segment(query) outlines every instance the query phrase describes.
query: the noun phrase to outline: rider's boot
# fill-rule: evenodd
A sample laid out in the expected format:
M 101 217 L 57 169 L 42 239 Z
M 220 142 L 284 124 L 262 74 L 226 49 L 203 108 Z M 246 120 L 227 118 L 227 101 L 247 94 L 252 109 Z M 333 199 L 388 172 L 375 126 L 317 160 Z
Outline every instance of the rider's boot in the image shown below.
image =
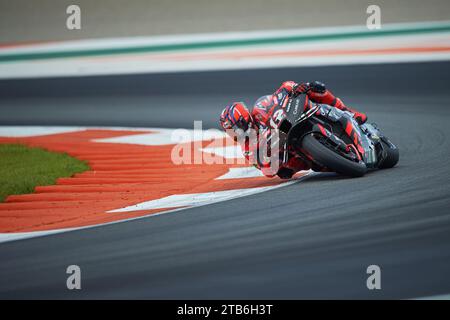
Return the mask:
M 348 111 L 354 114 L 353 117 L 360 124 L 364 124 L 367 120 L 367 116 L 364 114 L 346 106 L 342 101 L 342 100 L 334 96 L 334 94 L 330 90 L 324 89 L 321 91 L 311 91 L 308 93 L 309 97 L 315 101 L 319 101 L 320 103 L 324 103 L 332 106 L 344 111 Z
M 347 111 L 353 113 L 353 117 L 360 125 L 366 122 L 367 120 L 367 116 L 363 113 L 359 112 L 354 109 L 348 107 L 338 98 L 336 98 L 336 102 L 335 107 L 344 111 Z
M 348 111 L 352 113 L 353 113 L 353 117 L 360 125 L 365 123 L 367 120 L 367 116 L 363 113 L 357 111 L 353 109 L 346 107 L 345 107 L 344 111 Z

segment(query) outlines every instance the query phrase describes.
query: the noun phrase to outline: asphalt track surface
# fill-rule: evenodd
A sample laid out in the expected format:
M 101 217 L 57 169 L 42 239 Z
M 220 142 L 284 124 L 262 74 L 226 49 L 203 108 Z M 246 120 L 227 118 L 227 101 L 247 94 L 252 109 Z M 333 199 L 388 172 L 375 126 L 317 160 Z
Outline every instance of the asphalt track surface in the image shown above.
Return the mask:
M 187 299 L 210 298 L 411 298 L 450 293 L 450 171 L 448 167 L 450 154 L 450 89 L 450 62 L 326 67 L 110 77 L 97 77 L 70 79 L 0 81 L 0 124 L 87 125 L 105 125 L 171 127 L 192 127 L 192 120 L 204 120 L 205 129 L 216 125 L 216 118 L 224 103 L 234 98 L 249 102 L 256 97 L 272 90 L 284 79 L 300 80 L 321 79 L 348 104 L 367 112 L 370 120 L 376 122 L 400 149 L 400 163 L 393 169 L 374 172 L 357 179 L 343 178 L 333 174 L 322 174 L 290 186 L 247 197 L 144 219 L 45 237 L 0 244 L 0 298 L 178 298 Z M 66 266 L 78 264 L 82 271 L 82 291 L 66 290 Z M 373 264 L 381 266 L 382 290 L 366 289 L 366 267 Z

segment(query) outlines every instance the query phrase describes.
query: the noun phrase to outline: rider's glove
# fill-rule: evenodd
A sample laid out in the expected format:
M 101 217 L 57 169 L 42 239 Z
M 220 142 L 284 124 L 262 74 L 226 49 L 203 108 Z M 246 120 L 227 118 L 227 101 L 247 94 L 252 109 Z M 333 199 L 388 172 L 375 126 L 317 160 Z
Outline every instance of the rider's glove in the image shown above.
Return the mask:
M 316 93 L 324 93 L 326 92 L 326 88 L 324 83 L 318 81 L 314 81 L 309 84 L 310 88 L 310 90 Z
M 311 89 L 310 87 L 310 83 L 299 83 L 301 84 L 297 84 L 293 89 L 293 94 L 294 96 L 298 96 L 298 95 L 306 93 Z

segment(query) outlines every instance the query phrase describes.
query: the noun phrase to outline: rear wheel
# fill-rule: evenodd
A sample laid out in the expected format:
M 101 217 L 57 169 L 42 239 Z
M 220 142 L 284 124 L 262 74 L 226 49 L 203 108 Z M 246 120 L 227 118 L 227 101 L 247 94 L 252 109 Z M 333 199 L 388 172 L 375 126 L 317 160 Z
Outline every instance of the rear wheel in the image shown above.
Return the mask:
M 349 176 L 354 177 L 360 177 L 364 175 L 367 171 L 366 165 L 362 162 L 358 162 L 348 159 L 343 156 L 339 155 L 336 151 L 325 145 L 313 133 L 305 136 L 302 141 L 302 148 L 306 151 L 318 162 L 324 166 L 338 173 Z
M 386 142 L 382 141 L 381 142 L 383 146 L 383 150 L 384 160 L 377 166 L 381 169 L 385 169 L 394 167 L 398 162 L 399 160 L 399 150 L 396 148 L 391 148 Z M 384 152 L 386 153 L 384 156 Z

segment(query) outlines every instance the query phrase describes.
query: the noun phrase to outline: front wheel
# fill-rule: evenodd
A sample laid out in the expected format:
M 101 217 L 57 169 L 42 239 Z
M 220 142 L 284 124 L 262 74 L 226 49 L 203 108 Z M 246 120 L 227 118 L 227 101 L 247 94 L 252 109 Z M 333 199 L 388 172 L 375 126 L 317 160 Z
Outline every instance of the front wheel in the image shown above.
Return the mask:
M 312 133 L 305 136 L 302 141 L 302 148 L 312 156 L 314 160 L 326 167 L 336 172 L 347 176 L 356 177 L 360 177 L 364 175 L 367 171 L 366 165 L 362 162 L 357 162 L 349 160 L 335 152 L 325 145 Z

